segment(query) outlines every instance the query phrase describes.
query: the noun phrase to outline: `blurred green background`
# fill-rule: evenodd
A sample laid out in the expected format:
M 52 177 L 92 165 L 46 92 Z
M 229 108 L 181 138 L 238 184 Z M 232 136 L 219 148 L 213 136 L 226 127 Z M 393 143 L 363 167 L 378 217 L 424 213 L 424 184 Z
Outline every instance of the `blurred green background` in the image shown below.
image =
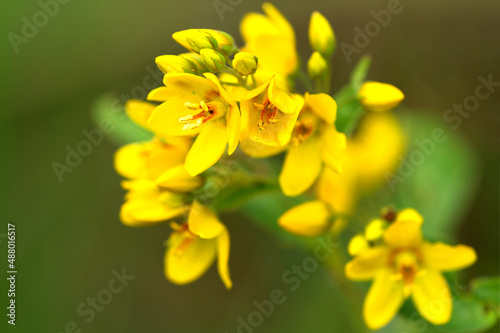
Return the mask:
M 59 182 L 51 166 L 54 161 L 65 163 L 67 145 L 74 148 L 84 138 L 82 130 L 92 130 L 91 108 L 102 93 L 131 94 L 155 66 L 154 59 L 158 55 L 184 52 L 170 37 L 173 32 L 189 28 L 214 28 L 230 32 L 241 46 L 238 28 L 239 20 L 247 11 L 260 11 L 260 1 L 242 0 L 220 19 L 211 1 L 163 1 L 73 0 L 59 6 L 58 12 L 15 52 L 8 38 L 10 32 L 21 35 L 24 16 L 30 20 L 42 9 L 37 1 L 19 0 L 0 4 L 0 23 L 3 40 L 0 46 L 2 79 L 0 93 L 4 110 L 1 114 L 2 220 L 0 238 L 2 277 L 6 254 L 5 236 L 8 221 L 17 225 L 17 324 L 13 332 L 65 332 L 67 322 L 75 321 L 82 332 L 237 332 L 238 316 L 246 318 L 255 308 L 253 301 L 266 300 L 274 288 L 287 290 L 280 276 L 310 254 L 305 250 L 295 249 L 237 214 L 222 216 L 231 233 L 232 244 L 230 264 L 234 289 L 226 292 L 213 267 L 200 281 L 181 287 L 168 283 L 163 276 L 164 242 L 169 232 L 168 224 L 146 229 L 127 228 L 119 222 L 118 211 L 124 194 L 119 185 L 120 178 L 113 169 L 112 156 L 117 147 L 111 140 L 101 143 Z M 403 9 L 362 51 L 374 56 L 368 79 L 392 83 L 405 92 L 404 108 L 431 115 L 449 136 L 460 135 L 470 148 L 468 163 L 474 164 L 473 173 L 456 179 L 457 184 L 477 179 L 477 185 L 471 185 L 457 215 L 458 242 L 474 246 L 480 260 L 466 272 L 464 282 L 473 277 L 499 275 L 499 113 L 500 91 L 496 91 L 455 131 L 442 118 L 445 111 L 474 93 L 480 75 L 500 82 L 499 1 L 401 1 Z M 295 292 L 286 294 L 287 299 L 255 332 L 356 332 L 361 329 L 360 314 L 348 310 L 345 297 L 326 269 L 320 268 Z M 302 60 L 310 55 L 307 32 L 310 13 L 317 9 L 329 19 L 335 30 L 338 42 L 353 44 L 354 28 L 373 20 L 370 11 L 384 9 L 388 1 L 273 1 L 295 27 Z M 88 324 L 76 311 L 78 305 L 108 286 L 113 270 L 120 271 L 136 277 Z M 338 48 L 333 63 L 333 87 L 341 88 L 361 53 L 348 64 Z M 441 188 L 417 175 L 413 181 L 426 185 L 429 193 L 440 193 Z M 7 303 L 5 278 L 1 279 L 2 309 Z M 397 319 L 385 331 L 401 331 Z M 448 166 L 450 172 L 461 166 L 452 161 Z M 443 209 L 436 200 L 436 215 Z M 2 311 L 2 327 L 6 320 Z

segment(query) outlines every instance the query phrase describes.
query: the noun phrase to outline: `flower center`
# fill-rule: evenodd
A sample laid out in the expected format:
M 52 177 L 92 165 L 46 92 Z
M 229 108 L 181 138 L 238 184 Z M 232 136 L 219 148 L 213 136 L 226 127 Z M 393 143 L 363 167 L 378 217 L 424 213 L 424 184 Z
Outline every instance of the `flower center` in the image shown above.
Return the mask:
M 198 236 L 194 235 L 188 228 L 188 223 L 183 223 L 185 224 L 179 225 L 177 230 L 174 231 L 180 235 L 178 236 L 182 237 L 182 239 L 175 248 L 174 250 L 174 254 L 179 257 L 183 255 L 189 248 L 192 243 L 196 240 Z
M 293 146 L 297 146 L 306 140 L 310 137 L 314 130 L 314 124 L 312 121 L 306 120 L 301 120 L 297 122 L 295 126 L 291 143 Z
M 419 252 L 412 250 L 396 250 L 392 255 L 390 262 L 391 265 L 394 269 L 394 273 L 393 278 L 396 280 L 402 280 L 404 283 L 404 292 L 405 296 L 409 296 L 411 289 L 416 277 L 426 272 L 418 267 L 421 262 L 421 255 Z
M 279 119 L 276 119 L 277 111 L 278 113 L 278 108 L 276 107 L 268 100 L 263 104 L 254 103 L 254 107 L 255 105 L 261 112 L 258 122 L 258 126 L 260 130 L 269 128 L 270 125 L 279 121 Z
M 214 118 L 216 114 L 215 110 L 211 109 L 210 105 L 207 105 L 203 100 L 198 104 L 187 102 L 184 104 L 189 110 L 200 111 L 193 115 L 188 115 L 184 117 L 179 118 L 179 123 L 184 123 L 183 130 L 190 130 L 198 127 L 210 120 Z

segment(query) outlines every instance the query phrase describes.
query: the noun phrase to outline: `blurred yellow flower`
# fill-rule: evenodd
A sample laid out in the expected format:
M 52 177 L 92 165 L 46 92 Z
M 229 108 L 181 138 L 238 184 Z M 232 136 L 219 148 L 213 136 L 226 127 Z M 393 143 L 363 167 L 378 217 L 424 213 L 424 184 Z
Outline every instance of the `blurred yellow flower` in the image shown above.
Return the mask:
M 198 175 L 216 163 L 223 154 L 228 145 L 228 154 L 232 154 L 237 147 L 240 136 L 240 114 L 236 102 L 222 87 L 217 77 L 210 73 L 204 73 L 205 78 L 189 74 L 167 74 L 164 78 L 165 86 L 153 90 L 147 97 L 151 100 L 164 102 L 155 108 L 149 120 L 149 126 L 156 134 L 172 136 L 189 136 L 199 134 L 186 156 L 185 167 L 189 174 L 193 176 Z
M 165 256 L 165 276 L 171 281 L 177 284 L 186 284 L 195 281 L 203 275 L 217 258 L 217 264 L 219 275 L 227 289 L 231 289 L 232 285 L 228 266 L 230 247 L 230 241 L 228 232 L 226 228 L 218 219 L 215 213 L 207 207 L 195 201 L 191 208 L 187 222 L 181 225 L 173 223 L 171 225 L 174 230 L 167 242 L 167 250 Z
M 287 76 L 295 72 L 298 66 L 298 58 L 296 48 L 295 34 L 293 28 L 283 15 L 270 3 L 264 2 L 262 7 L 266 15 L 255 13 L 249 13 L 244 16 L 241 22 L 240 27 L 241 34 L 246 44 L 243 50 L 250 52 L 259 58 L 258 71 L 267 72 Z
M 433 324 L 444 324 L 450 320 L 452 308 L 452 301 L 449 287 L 441 272 L 461 269 L 471 265 L 476 261 L 476 253 L 472 248 L 464 245 L 451 246 L 441 243 L 430 243 L 422 239 L 421 225 L 423 221 L 422 217 L 414 209 L 406 209 L 399 213 L 395 222 L 388 227 L 383 236 L 383 244 L 367 248 L 362 251 L 344 267 L 347 278 L 358 281 L 374 279 L 364 303 L 363 316 L 369 328 L 376 329 L 383 327 L 395 316 L 405 299 L 411 296 L 414 303 L 421 316 Z M 435 306 L 435 302 L 439 302 L 439 307 Z

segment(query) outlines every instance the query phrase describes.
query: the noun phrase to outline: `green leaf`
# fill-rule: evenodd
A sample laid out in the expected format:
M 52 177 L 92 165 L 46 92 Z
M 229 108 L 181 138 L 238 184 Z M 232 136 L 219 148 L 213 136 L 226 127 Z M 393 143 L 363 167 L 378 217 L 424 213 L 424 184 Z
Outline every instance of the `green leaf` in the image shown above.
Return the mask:
M 486 277 L 484 278 L 479 278 L 474 280 L 471 284 L 471 291 L 473 295 L 476 299 L 484 301 L 499 306 L 500 304 L 500 277 Z
M 101 127 L 103 123 L 109 124 L 110 131 L 106 135 L 109 139 L 119 145 L 142 141 L 147 141 L 153 138 L 153 134 L 136 124 L 126 115 L 124 106 L 119 103 L 119 99 L 112 95 L 107 94 L 100 97 L 95 103 L 92 109 L 92 117 L 95 124 Z
M 483 332 L 494 325 L 497 321 L 498 317 L 494 311 L 485 307 L 484 303 L 478 301 L 471 297 L 458 297 L 453 300 L 453 310 L 451 318 L 447 324 L 440 326 L 433 326 L 433 331 L 441 333 L 464 333 Z
M 334 98 L 337 103 L 338 108 L 337 115 L 336 126 L 339 131 L 348 135 L 353 132 L 359 120 L 363 114 L 364 110 L 358 99 L 358 92 L 366 77 L 366 75 L 371 63 L 371 58 L 368 56 L 364 56 L 357 64 L 351 74 L 350 79 L 350 83 L 344 87 L 334 95 Z

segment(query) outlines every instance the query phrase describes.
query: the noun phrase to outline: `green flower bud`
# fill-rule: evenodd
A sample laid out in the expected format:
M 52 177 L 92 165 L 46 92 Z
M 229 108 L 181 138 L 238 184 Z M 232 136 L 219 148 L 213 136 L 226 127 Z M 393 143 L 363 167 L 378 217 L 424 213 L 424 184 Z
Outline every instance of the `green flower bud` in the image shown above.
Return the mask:
M 238 52 L 234 57 L 232 64 L 234 69 L 240 74 L 245 76 L 247 75 L 254 74 L 257 68 L 258 62 L 258 58 L 252 54 L 248 52 Z
M 332 54 L 335 47 L 335 36 L 333 30 L 330 25 L 327 19 L 323 15 L 316 11 L 312 13 L 309 28 L 309 39 L 311 46 L 313 50 L 319 52 L 324 58 L 328 58 Z
M 195 65 L 190 61 L 182 57 L 174 55 L 161 55 L 163 56 L 156 57 L 155 61 L 160 70 L 165 74 L 170 73 L 196 73 L 197 69 Z
M 326 60 L 323 58 L 319 52 L 314 52 L 308 61 L 307 66 L 309 76 L 314 79 L 319 77 L 321 76 L 327 71 L 328 67 Z
M 210 71 L 208 69 L 203 62 L 203 61 L 200 55 L 196 53 L 192 52 L 187 52 L 189 53 L 185 53 L 179 54 L 179 56 L 185 59 L 193 64 L 196 68 L 196 72 L 198 73 L 202 73 Z
M 205 48 L 200 51 L 201 58 L 208 69 L 213 72 L 217 72 L 223 69 L 225 65 L 225 57 L 219 52 L 212 49 Z

